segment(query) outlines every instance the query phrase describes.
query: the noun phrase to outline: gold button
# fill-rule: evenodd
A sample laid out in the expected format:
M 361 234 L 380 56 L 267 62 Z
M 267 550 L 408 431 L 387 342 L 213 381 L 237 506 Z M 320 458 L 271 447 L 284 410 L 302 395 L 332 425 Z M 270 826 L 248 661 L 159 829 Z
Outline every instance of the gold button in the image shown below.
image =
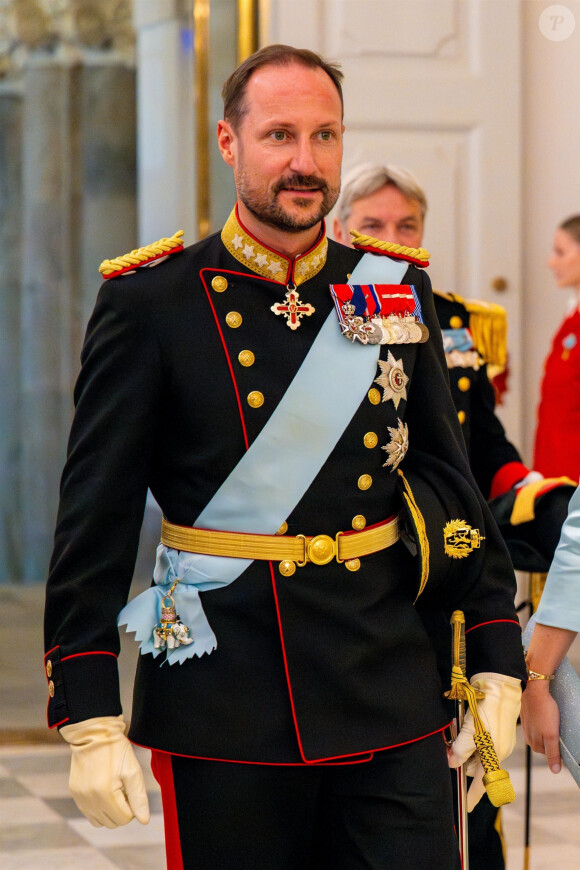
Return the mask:
M 359 558 L 356 558 L 345 561 L 345 566 L 350 572 L 359 571 L 361 563 Z
M 278 535 L 283 535 L 287 532 L 288 528 L 288 526 L 287 522 L 283 522 L 282 524 L 276 533 Z
M 222 276 L 215 276 L 212 280 L 211 285 L 215 292 L 222 292 L 226 290 L 228 286 L 228 281 Z
M 381 402 L 381 398 L 379 390 L 375 388 L 371 388 L 368 392 L 368 398 L 371 404 L 376 405 Z
M 366 518 L 362 515 L 356 515 L 352 521 L 352 528 L 357 531 L 363 530 L 366 526 Z
M 358 488 L 362 490 L 368 490 L 372 485 L 372 476 L 368 474 L 364 474 L 359 477 L 358 482 Z
M 456 329 L 463 327 L 463 322 L 462 318 L 456 315 L 451 317 L 449 323 L 451 327 L 451 328 Z
M 458 381 L 458 388 L 463 392 L 469 391 L 471 384 L 471 380 L 467 377 L 461 377 Z
M 248 394 L 247 399 L 248 404 L 253 408 L 257 408 L 261 407 L 264 403 L 264 395 L 259 391 L 253 391 Z
M 46 665 L 46 674 L 49 679 L 52 675 L 52 664 L 51 660 L 47 660 Z
M 48 684 L 48 689 L 50 697 L 53 698 L 55 693 L 55 689 L 54 684 L 52 680 L 50 680 Z
M 293 561 L 289 560 L 285 560 L 279 563 L 279 571 L 281 575 L 287 577 L 291 576 L 295 573 L 296 569 L 296 565 Z
M 458 419 L 461 424 L 465 423 L 466 415 L 465 411 L 461 410 L 458 413 Z
M 242 321 L 242 317 L 240 313 L 235 311 L 230 311 L 226 316 L 226 322 L 229 327 L 233 328 L 237 328 L 241 325 Z
M 253 365 L 255 361 L 255 356 L 253 352 L 249 350 L 242 350 L 238 356 L 238 360 L 243 367 L 249 367 Z
M 363 441 L 365 447 L 369 448 L 373 448 L 377 445 L 378 441 L 378 437 L 376 433 L 373 432 L 369 432 L 365 434 Z

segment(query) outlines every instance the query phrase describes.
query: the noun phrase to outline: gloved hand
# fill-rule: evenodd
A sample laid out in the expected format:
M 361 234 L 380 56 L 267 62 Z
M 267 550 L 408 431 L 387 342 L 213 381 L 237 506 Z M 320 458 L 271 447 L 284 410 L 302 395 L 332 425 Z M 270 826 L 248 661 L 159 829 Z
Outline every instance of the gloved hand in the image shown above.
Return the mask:
M 520 680 L 506 675 L 491 673 L 480 673 L 471 678 L 471 685 L 485 694 L 484 698 L 477 703 L 478 712 L 486 728 L 489 732 L 499 761 L 508 757 L 513 750 L 516 740 L 516 726 L 520 708 L 522 690 Z M 473 716 L 470 710 L 466 711 L 461 731 L 448 750 L 448 762 L 450 767 L 458 767 L 467 761 L 466 774 L 474 778 L 467 793 L 467 811 L 471 812 L 486 790 L 483 781 L 484 771 L 476 749 L 473 737 L 475 730 Z
M 150 817 L 147 795 L 143 775 L 130 742 L 124 734 L 125 724 L 122 716 L 108 716 L 89 719 L 61 727 L 60 732 L 64 739 L 71 745 L 72 755 L 69 785 L 73 797 L 78 807 L 95 827 L 103 826 L 111 828 L 126 824 L 134 818 L 146 825 Z
M 530 470 L 528 474 L 514 485 L 514 489 L 518 490 L 519 489 L 527 485 L 532 483 L 536 483 L 544 479 L 544 476 L 539 472 L 534 470 Z

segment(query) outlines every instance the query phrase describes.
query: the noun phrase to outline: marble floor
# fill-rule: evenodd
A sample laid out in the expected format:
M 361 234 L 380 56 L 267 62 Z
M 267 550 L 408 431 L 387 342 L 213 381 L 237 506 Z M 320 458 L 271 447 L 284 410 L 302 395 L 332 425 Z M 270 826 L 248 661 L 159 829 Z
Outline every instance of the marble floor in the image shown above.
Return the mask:
M 157 786 L 149 770 L 148 752 L 137 750 L 145 772 L 152 813 L 151 823 L 145 827 L 134 821 L 126 827 L 114 830 L 93 827 L 80 815 L 68 793 L 69 750 L 57 735 L 47 730 L 45 724 L 45 684 L 42 666 L 41 618 L 43 593 L 38 587 L 0 586 L 0 600 L 3 617 L 0 627 L 0 698 L 0 870 L 157 870 L 165 866 L 161 805 Z M 577 870 L 580 866 L 580 791 L 566 769 L 556 776 L 549 772 L 542 757 L 534 756 L 531 777 L 531 831 L 527 865 L 524 859 L 526 800 L 526 754 L 521 732 L 518 727 L 518 745 L 507 765 L 518 796 L 515 802 L 502 810 L 508 870 Z M 136 653 L 132 643 L 125 641 L 120 659 L 123 701 L 126 712 L 130 710 L 130 689 Z M 38 631 L 27 632 L 26 642 L 16 636 L 15 625 L 38 626 Z M 577 641 L 570 656 L 579 670 L 580 654 Z M 445 870 L 434 863 L 433 870 Z

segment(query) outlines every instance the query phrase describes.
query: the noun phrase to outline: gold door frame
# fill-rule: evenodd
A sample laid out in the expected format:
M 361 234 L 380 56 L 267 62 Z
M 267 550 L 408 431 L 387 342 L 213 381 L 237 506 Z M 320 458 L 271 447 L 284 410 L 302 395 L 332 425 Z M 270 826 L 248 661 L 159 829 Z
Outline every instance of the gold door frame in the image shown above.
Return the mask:
M 209 140 L 209 40 L 211 0 L 193 0 L 194 44 L 194 112 L 196 124 L 195 144 L 196 148 L 195 168 L 197 197 L 196 219 L 199 238 L 203 238 L 211 232 L 210 198 L 211 194 Z M 237 0 L 237 46 L 238 64 L 258 48 L 259 36 L 259 0 Z

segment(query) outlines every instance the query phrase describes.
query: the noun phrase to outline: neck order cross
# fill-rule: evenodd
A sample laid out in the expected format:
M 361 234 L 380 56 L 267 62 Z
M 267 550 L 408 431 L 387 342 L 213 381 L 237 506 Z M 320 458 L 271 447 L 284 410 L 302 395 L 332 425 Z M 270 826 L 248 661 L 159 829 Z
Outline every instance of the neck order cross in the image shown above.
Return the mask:
M 301 325 L 301 319 L 304 315 L 309 316 L 315 312 L 315 308 L 308 303 L 302 303 L 296 290 L 295 285 L 287 285 L 287 291 L 285 295 L 286 302 L 278 303 L 274 304 L 270 309 L 277 315 L 283 314 L 286 320 L 286 324 L 290 329 L 295 330 Z

